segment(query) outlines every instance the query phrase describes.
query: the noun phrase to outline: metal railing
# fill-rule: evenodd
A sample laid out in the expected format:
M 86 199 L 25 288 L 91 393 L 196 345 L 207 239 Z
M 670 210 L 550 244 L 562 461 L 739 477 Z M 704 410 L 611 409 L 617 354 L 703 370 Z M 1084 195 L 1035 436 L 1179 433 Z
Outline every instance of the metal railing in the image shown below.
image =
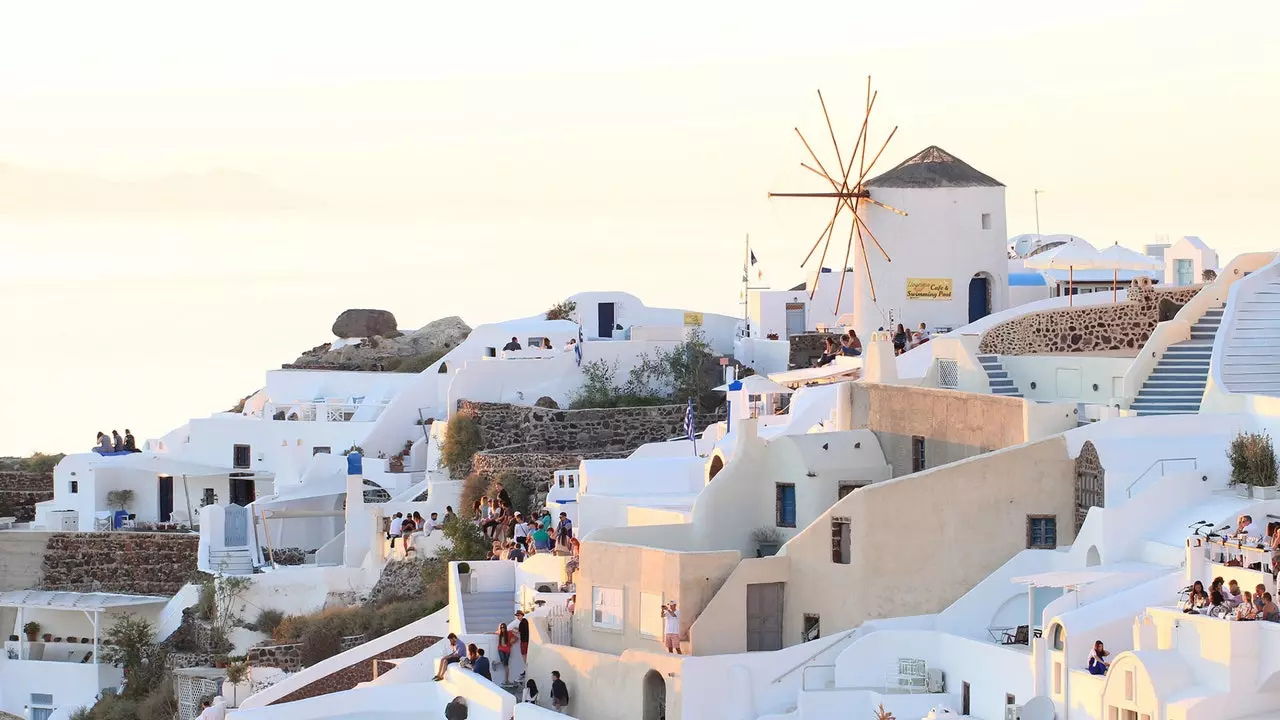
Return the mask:
M 1181 458 L 1163 458 L 1152 462 L 1150 466 L 1131 483 L 1126 490 L 1128 498 L 1132 498 L 1134 487 L 1139 483 L 1158 466 L 1161 468 L 1160 476 L 1162 477 L 1166 474 L 1164 470 L 1164 464 L 1171 462 L 1189 462 L 1193 463 L 1191 470 L 1198 470 L 1198 462 L 1197 458 L 1191 457 L 1183 457 Z
M 802 668 L 819 655 L 834 647 L 841 642 L 848 639 L 848 637 L 857 632 L 859 628 L 854 628 L 832 636 L 838 639 L 824 646 L 823 648 L 816 651 L 774 679 L 772 683 L 778 683 L 789 675 Z

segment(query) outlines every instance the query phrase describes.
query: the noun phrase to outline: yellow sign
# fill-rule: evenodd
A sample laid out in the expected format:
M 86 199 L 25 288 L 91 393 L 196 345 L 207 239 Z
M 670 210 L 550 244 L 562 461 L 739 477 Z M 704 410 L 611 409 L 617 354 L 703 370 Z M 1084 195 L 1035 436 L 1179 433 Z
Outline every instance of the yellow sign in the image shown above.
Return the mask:
M 703 314 L 700 312 L 684 312 L 684 325 L 687 327 L 699 327 L 703 325 Z
M 941 300 L 952 300 L 952 280 L 948 278 L 906 278 L 906 299 Z

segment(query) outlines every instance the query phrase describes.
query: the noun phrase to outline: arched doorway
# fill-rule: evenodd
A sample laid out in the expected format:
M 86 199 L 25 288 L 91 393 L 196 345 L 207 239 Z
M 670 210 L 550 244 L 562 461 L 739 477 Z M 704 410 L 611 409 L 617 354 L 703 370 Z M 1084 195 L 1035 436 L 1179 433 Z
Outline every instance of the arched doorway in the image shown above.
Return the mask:
M 983 271 L 973 277 L 969 284 L 969 322 L 974 322 L 991 314 L 991 276 Z
M 709 469 L 707 482 L 709 483 L 724 467 L 724 462 L 722 456 L 718 454 L 713 456 Z
M 1092 546 L 1087 550 L 1086 563 L 1086 567 L 1093 567 L 1101 565 L 1101 559 L 1099 551 L 1096 546 Z
M 666 690 L 665 681 L 661 674 L 652 669 L 646 673 L 643 683 L 643 720 L 665 720 Z
M 1080 532 L 1090 507 L 1103 507 L 1105 494 L 1105 473 L 1095 446 L 1091 441 L 1085 441 L 1075 461 L 1075 492 L 1076 506 L 1075 531 Z

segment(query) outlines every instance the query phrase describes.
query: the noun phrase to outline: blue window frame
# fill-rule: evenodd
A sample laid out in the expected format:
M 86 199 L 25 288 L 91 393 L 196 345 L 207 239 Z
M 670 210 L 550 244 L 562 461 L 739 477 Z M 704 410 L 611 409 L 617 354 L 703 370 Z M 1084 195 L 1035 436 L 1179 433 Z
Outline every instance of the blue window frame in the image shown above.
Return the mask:
M 1038 515 L 1028 516 L 1027 531 L 1028 535 L 1027 548 L 1052 549 L 1057 548 L 1056 529 L 1056 516 Z
M 795 486 L 791 484 L 780 484 L 776 484 L 776 526 L 796 528 L 796 515 Z

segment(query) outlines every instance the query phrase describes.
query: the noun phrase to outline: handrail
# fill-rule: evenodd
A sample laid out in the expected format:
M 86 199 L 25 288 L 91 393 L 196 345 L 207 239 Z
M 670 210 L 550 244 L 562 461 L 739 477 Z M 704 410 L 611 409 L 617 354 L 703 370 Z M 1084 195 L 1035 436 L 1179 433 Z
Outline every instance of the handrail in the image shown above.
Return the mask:
M 1193 457 L 1183 457 L 1179 458 L 1164 458 L 1153 461 L 1150 466 L 1129 485 L 1126 491 L 1129 498 L 1133 497 L 1132 492 L 1133 488 L 1149 473 L 1158 465 L 1161 465 L 1161 476 L 1164 476 L 1163 463 L 1170 462 L 1181 462 L 1190 461 L 1194 463 L 1193 470 L 1198 469 L 1198 459 Z
M 776 684 L 784 678 L 799 669 L 803 667 L 812 660 L 822 653 L 827 651 L 846 638 L 842 637 L 857 632 L 860 628 L 856 627 L 833 636 L 840 639 L 827 644 L 826 646 L 807 657 L 799 663 L 783 673 L 773 680 L 771 684 Z

